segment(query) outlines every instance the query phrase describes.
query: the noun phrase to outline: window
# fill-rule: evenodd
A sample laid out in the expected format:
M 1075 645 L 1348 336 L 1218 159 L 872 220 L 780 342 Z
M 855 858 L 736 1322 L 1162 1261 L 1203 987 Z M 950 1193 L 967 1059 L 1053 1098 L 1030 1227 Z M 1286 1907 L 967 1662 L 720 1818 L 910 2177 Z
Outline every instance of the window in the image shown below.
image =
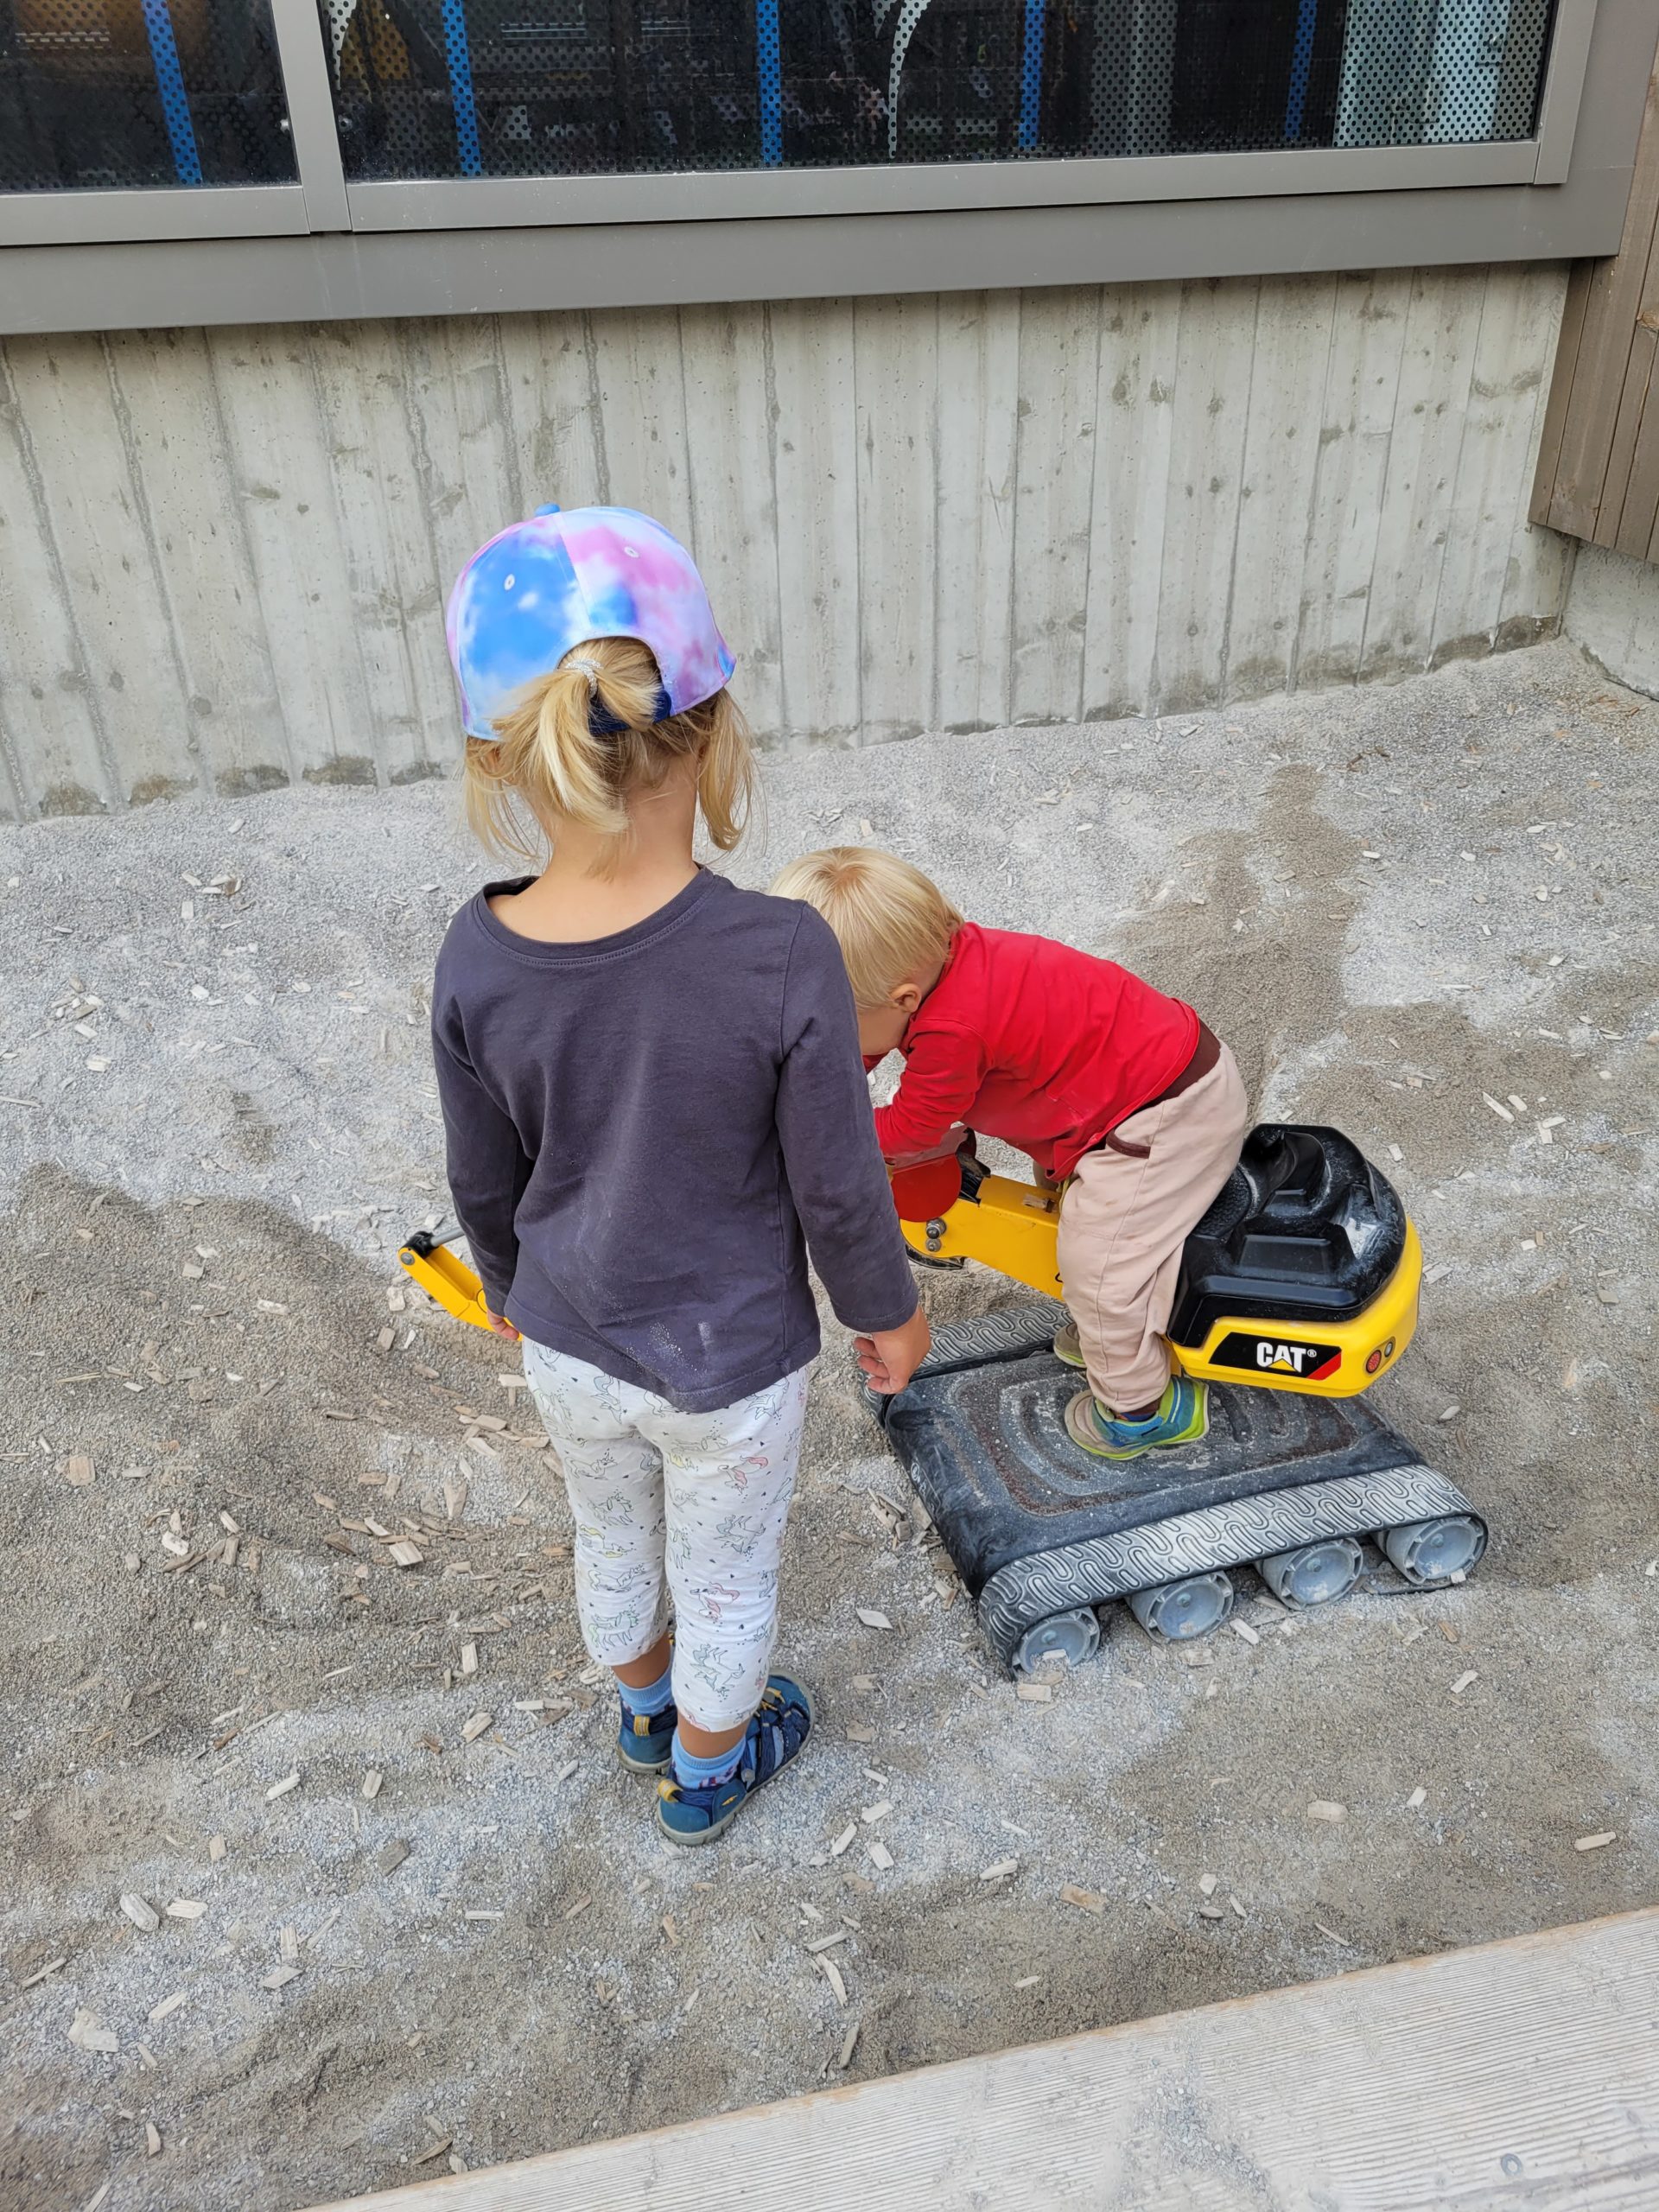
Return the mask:
M 522 178 L 1052 160 L 1308 149 L 1493 144 L 1532 137 L 1549 41 L 1549 0 L 321 0 L 348 179 Z
M 1659 18 L 1659 0 L 0 0 L 0 328 L 58 329 L 188 321 L 483 311 L 512 303 L 564 306 L 987 287 L 1587 255 L 1618 245 Z M 55 251 L 90 245 L 180 251 L 78 265 Z M 191 240 L 258 240 L 248 255 L 187 256 Z M 480 257 L 466 234 L 494 238 Z
M 291 182 L 297 174 L 267 0 L 0 0 L 0 193 L 51 194 Z

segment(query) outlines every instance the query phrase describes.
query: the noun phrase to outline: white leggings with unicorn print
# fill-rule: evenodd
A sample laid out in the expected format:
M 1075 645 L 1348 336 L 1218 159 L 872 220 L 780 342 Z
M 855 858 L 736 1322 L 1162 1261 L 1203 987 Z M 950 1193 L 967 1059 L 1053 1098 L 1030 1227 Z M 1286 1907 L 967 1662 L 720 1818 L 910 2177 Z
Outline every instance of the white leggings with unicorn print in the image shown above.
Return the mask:
M 780 1553 L 802 1439 L 807 1370 L 713 1413 L 681 1414 L 662 1398 L 525 1338 L 524 1372 L 562 1465 L 575 1522 L 575 1584 L 582 1635 L 592 1658 L 613 1668 L 648 1652 L 666 1626 L 671 1594 L 677 1625 L 672 1676 L 676 1706 L 696 1726 L 716 1732 L 745 1721 L 761 1699 L 775 1633 Z

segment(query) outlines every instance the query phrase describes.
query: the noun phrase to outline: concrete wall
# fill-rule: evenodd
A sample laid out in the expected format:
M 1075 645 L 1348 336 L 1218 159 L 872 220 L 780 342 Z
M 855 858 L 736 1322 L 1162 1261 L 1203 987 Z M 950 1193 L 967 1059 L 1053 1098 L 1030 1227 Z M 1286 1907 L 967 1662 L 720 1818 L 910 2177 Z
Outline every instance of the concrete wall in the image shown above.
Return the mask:
M 0 354 L 0 803 L 20 815 L 114 806 L 188 788 L 256 790 L 294 778 L 393 782 L 446 769 L 458 742 L 439 613 L 450 577 L 477 541 L 540 501 L 607 499 L 650 509 L 693 543 L 741 663 L 741 694 L 766 734 L 855 743 L 934 729 L 1185 709 L 1231 696 L 1381 677 L 1531 639 L 1559 624 L 1569 557 L 1562 540 L 1525 525 L 1524 509 L 1566 275 L 1559 265 L 675 309 L 11 340 Z
M 1659 567 L 1586 542 L 1577 550 L 1564 619 L 1567 632 L 1618 682 L 1659 698 Z

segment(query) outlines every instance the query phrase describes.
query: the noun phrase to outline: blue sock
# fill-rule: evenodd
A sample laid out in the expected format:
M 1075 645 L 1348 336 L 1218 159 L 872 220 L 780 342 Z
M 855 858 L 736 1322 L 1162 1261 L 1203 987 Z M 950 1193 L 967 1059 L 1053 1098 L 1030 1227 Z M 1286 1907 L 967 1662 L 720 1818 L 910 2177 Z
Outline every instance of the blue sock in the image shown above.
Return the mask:
M 632 1716 L 650 1718 L 664 1713 L 673 1701 L 672 1688 L 672 1660 L 655 1682 L 643 1686 L 632 1686 L 619 1682 L 618 1686 L 624 1706 Z
M 747 1734 L 726 1751 L 710 1758 L 701 1758 L 685 1751 L 677 1729 L 672 1747 L 672 1768 L 674 1778 L 682 1789 L 707 1789 L 731 1778 L 740 1764 L 747 1740 Z

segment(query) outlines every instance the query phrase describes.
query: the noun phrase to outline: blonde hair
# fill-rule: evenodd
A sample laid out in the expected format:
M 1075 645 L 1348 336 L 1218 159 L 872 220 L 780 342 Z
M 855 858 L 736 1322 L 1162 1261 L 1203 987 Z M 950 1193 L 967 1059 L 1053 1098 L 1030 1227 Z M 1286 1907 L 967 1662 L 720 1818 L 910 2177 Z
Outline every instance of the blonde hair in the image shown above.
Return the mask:
M 964 918 L 927 876 L 907 861 L 880 849 L 842 846 L 814 852 L 787 864 L 771 887 L 773 895 L 804 901 L 827 920 L 839 943 L 856 1001 L 865 1010 L 881 1007 L 899 982 L 944 961 Z
M 579 824 L 610 841 L 596 873 L 608 874 L 621 859 L 630 830 L 629 798 L 658 790 L 677 764 L 695 763 L 698 804 L 711 841 L 721 853 L 734 849 L 745 832 L 753 798 L 753 758 L 747 721 L 727 690 L 681 713 L 658 719 L 663 690 L 657 660 L 644 643 L 629 636 L 588 639 L 568 652 L 555 669 L 527 683 L 493 723 L 498 740 L 468 738 L 463 767 L 463 795 L 469 823 L 486 849 L 539 860 L 540 845 L 521 810 L 527 810 L 544 841 L 554 842 L 561 822 Z M 620 727 L 597 735 L 589 725 L 595 707 Z

